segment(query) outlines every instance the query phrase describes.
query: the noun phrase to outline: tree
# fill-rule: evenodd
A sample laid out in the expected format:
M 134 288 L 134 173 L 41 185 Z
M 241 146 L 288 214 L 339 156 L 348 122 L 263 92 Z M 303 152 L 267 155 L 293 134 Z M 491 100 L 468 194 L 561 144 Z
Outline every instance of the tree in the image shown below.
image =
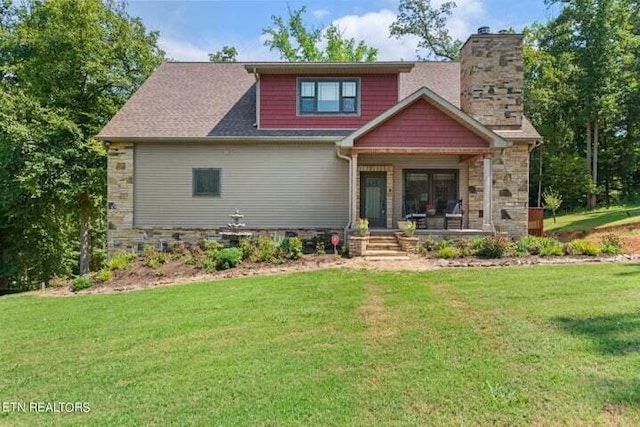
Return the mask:
M 104 245 L 105 228 L 106 154 L 102 144 L 93 138 L 163 59 L 164 54 L 157 46 L 158 33 L 148 33 L 140 19 L 128 16 L 123 3 L 114 2 L 59 0 L 43 1 L 33 0 L 12 10 L 10 18 L 4 20 L 2 47 L 3 75 L 2 83 L 8 96 L 20 105 L 27 104 L 43 114 L 35 121 L 26 115 L 4 115 L 2 126 L 13 123 L 27 126 L 21 135 L 30 151 L 23 161 L 28 162 L 31 156 L 64 165 L 64 180 L 46 178 L 46 169 L 39 176 L 37 162 L 32 163 L 34 173 L 32 179 L 24 181 L 11 180 L 3 190 L 6 194 L 18 194 L 27 181 L 25 198 L 51 193 L 51 206 L 39 205 L 29 212 L 36 228 L 48 221 L 48 216 L 53 215 L 61 225 L 59 234 L 54 227 L 49 229 L 52 238 L 64 239 L 70 250 L 77 251 L 80 259 L 73 270 L 82 274 L 88 271 L 91 254 L 98 255 Z M 55 135 L 36 143 L 26 143 L 42 139 L 27 123 L 41 123 L 44 135 Z M 19 264 L 17 276 L 20 280 L 34 265 Z M 11 156 L 5 156 L 0 167 L 11 170 Z M 0 220 L 10 222 L 19 212 L 13 212 Z M 39 241 L 28 241 L 34 251 L 38 250 Z M 7 135 L 4 144 L 10 144 L 16 137 Z M 66 133 L 55 129 L 61 126 L 74 130 Z M 74 232 L 77 236 L 70 240 L 67 231 Z M 42 279 L 59 271 L 50 271 Z M 9 238 L 20 239 L 19 234 Z M 44 143 L 50 139 L 56 143 Z
M 552 189 L 548 189 L 547 191 L 543 192 L 542 196 L 544 201 L 543 206 L 544 208 L 552 211 L 553 219 L 556 224 L 556 212 L 560 207 L 563 201 L 561 195 L 556 191 Z
M 446 26 L 447 21 L 456 5 L 454 1 L 445 1 L 437 8 L 432 5 L 430 0 L 401 0 L 399 6 L 399 12 L 395 22 L 390 27 L 390 33 L 397 38 L 408 35 L 414 35 L 420 38 L 418 47 L 427 51 L 426 57 L 420 59 L 428 59 L 433 57 L 457 61 L 462 43 L 461 41 L 451 37 Z
M 224 46 L 221 50 L 214 53 L 208 54 L 209 58 L 209 61 L 214 62 L 236 62 L 237 58 L 238 52 L 236 48 L 232 46 Z
M 286 22 L 281 16 L 272 16 L 273 27 L 264 28 L 262 32 L 268 37 L 264 43 L 271 51 L 275 50 L 280 52 L 281 59 L 292 62 L 359 62 L 363 61 L 372 62 L 376 60 L 378 49 L 367 46 L 364 41 L 357 42 L 354 38 L 347 39 L 337 26 L 332 24 L 324 30 L 318 29 L 309 30 L 302 19 L 307 7 L 302 6 L 299 10 L 288 10 L 289 16 Z M 327 47 L 322 47 L 323 43 Z

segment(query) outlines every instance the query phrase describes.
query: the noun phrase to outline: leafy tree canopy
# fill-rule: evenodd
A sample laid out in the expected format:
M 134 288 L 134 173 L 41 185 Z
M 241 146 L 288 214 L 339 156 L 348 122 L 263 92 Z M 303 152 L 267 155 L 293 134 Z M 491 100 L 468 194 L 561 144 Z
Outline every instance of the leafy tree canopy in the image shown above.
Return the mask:
M 390 27 L 391 34 L 397 38 L 408 35 L 414 35 L 420 38 L 418 48 L 426 50 L 426 57 L 420 59 L 436 58 L 457 61 L 462 42 L 452 38 L 446 26 L 447 21 L 456 5 L 453 1 L 445 1 L 438 7 L 433 6 L 430 0 L 401 0 L 399 6 L 399 12 L 395 22 Z
M 272 51 L 279 51 L 281 59 L 292 62 L 359 62 L 364 61 L 371 62 L 376 61 L 378 50 L 368 46 L 362 41 L 357 42 L 354 38 L 347 39 L 337 26 L 331 24 L 325 29 L 308 29 L 304 22 L 303 17 L 307 8 L 303 6 L 299 10 L 289 11 L 289 16 L 286 20 L 279 16 L 272 16 L 273 26 L 263 29 L 263 34 L 269 37 L 264 42 Z
M 236 62 L 237 58 L 238 52 L 236 48 L 232 46 L 224 46 L 221 50 L 213 53 L 209 53 L 209 61 L 214 62 Z

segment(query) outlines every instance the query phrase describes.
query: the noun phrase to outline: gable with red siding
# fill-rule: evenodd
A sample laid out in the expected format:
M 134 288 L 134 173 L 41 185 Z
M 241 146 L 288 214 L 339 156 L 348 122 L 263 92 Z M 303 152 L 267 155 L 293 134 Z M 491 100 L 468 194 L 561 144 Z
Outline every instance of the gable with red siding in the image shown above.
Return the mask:
M 485 148 L 489 146 L 489 142 L 485 140 L 429 103 L 426 98 L 420 98 L 413 103 L 353 142 L 355 147 L 369 147 L 373 148 L 392 147 L 415 148 Z
M 262 75 L 260 79 L 260 129 L 356 129 L 362 126 L 393 106 L 398 102 L 398 74 L 372 74 L 359 76 L 347 75 L 339 75 L 334 77 L 339 78 L 360 77 L 360 115 L 340 115 L 312 116 L 298 115 L 297 108 L 297 75 Z

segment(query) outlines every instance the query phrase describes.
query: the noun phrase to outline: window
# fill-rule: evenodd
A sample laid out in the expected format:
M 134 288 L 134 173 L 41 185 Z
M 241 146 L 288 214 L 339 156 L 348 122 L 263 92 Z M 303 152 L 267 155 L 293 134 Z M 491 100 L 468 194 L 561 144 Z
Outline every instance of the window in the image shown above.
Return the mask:
M 404 173 L 404 203 L 405 210 L 404 215 L 415 213 L 425 213 L 427 209 L 434 209 L 438 215 L 446 212 L 447 204 L 450 200 L 458 200 L 458 172 L 454 170 L 426 170 L 405 170 Z
M 193 171 L 193 181 L 192 179 L 193 196 L 200 196 L 219 197 L 221 193 L 220 169 L 208 168 L 194 168 Z
M 358 90 L 359 82 L 357 79 L 323 80 L 313 80 L 305 79 L 299 81 L 299 110 L 300 114 L 358 114 Z

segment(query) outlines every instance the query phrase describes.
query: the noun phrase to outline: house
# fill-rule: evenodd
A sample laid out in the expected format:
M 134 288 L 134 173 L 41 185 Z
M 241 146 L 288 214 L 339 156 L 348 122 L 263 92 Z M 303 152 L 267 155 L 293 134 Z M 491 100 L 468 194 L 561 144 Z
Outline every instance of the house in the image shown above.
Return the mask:
M 527 234 L 529 152 L 542 139 L 523 114 L 523 66 L 521 34 L 473 34 L 461 49 L 461 62 L 293 63 L 164 63 L 158 68 L 97 136 L 108 146 L 108 250 L 139 249 L 143 244 L 174 240 L 195 241 L 226 229 L 236 208 L 243 214 L 248 229 L 298 233 L 305 238 L 321 232 L 348 232 L 357 217 L 367 217 L 371 228 L 393 229 L 406 218 L 418 218 L 429 233 L 443 231 L 443 212 L 452 208 L 451 201 L 462 200 L 462 230 L 500 232 L 515 236 Z

